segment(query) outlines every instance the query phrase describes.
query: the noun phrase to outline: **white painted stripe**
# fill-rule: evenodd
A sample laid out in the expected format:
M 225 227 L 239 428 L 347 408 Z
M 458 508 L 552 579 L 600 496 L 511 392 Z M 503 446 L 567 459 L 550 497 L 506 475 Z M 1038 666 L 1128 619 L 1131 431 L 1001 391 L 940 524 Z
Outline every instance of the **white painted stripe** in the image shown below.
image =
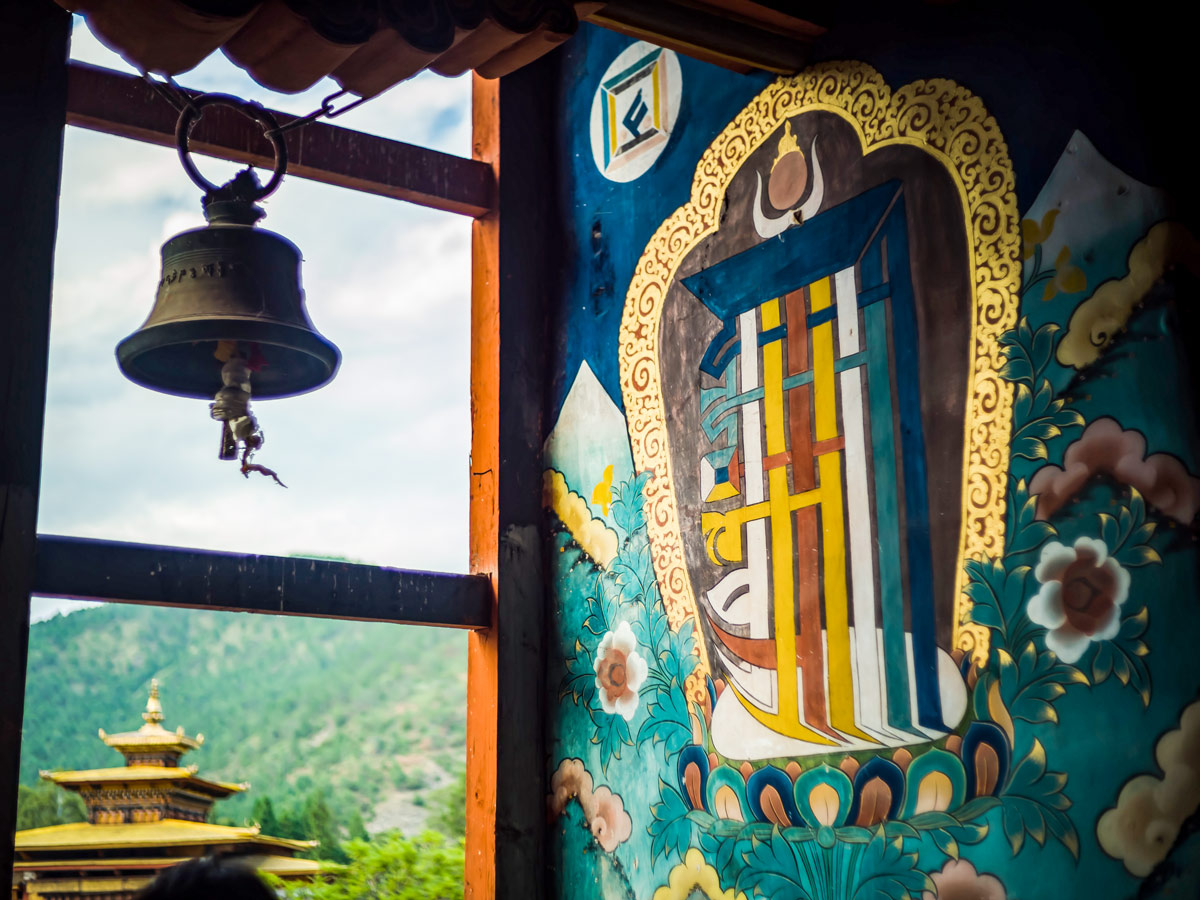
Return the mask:
M 745 467 L 743 487 L 747 503 L 758 503 L 764 500 L 764 476 L 762 464 L 762 433 L 760 400 L 742 405 L 741 454 Z M 757 309 L 753 309 L 739 315 L 740 361 L 740 376 L 739 393 L 747 393 L 759 386 Z
M 913 742 L 914 739 L 905 732 L 885 720 L 885 726 L 881 731 L 889 737 L 888 746 L 897 746 Z M 880 678 L 880 704 L 886 720 L 886 711 L 888 707 L 888 683 L 885 677 Z M 884 659 L 884 645 L 882 628 L 876 631 L 876 653 L 879 660 Z
M 719 625 L 727 630 L 732 625 L 748 625 L 746 595 L 740 596 L 730 605 L 728 611 L 724 608 L 730 597 L 751 583 L 751 574 L 749 569 L 742 567 L 729 572 L 707 591 L 707 598 L 712 610 L 712 615 Z
M 746 609 L 752 638 L 766 638 L 770 636 L 770 606 L 768 594 L 768 567 L 767 556 L 766 519 L 757 519 L 746 524 L 746 560 L 749 573 L 749 586 Z
M 839 346 L 839 356 L 844 357 L 860 351 L 860 344 L 858 309 L 854 270 L 852 266 L 835 274 L 834 285 L 836 299 Z
M 857 367 L 840 373 L 846 480 L 846 507 L 848 515 L 851 587 L 851 599 L 855 623 L 854 653 L 857 658 L 859 682 L 856 686 L 856 696 L 861 695 L 859 725 L 877 734 L 885 723 L 879 659 L 874 640 L 877 628 L 874 587 L 874 548 L 863 417 L 862 367 Z M 839 293 L 839 314 L 843 297 Z
M 859 661 L 869 658 L 861 650 L 855 626 L 849 628 L 851 644 L 855 649 L 851 656 L 852 682 L 854 686 L 854 699 L 855 722 L 858 728 L 881 744 L 886 744 L 890 736 L 886 729 L 868 721 L 872 709 L 881 704 L 873 698 L 873 692 L 877 691 L 879 686 L 878 682 L 868 682 L 864 684 L 862 676 L 863 667 Z
M 769 638 L 771 615 L 768 588 L 768 575 L 766 521 L 759 518 L 746 524 L 745 560 L 750 574 L 748 614 L 751 638 Z M 765 497 L 762 444 L 762 430 L 760 401 L 741 405 L 741 455 L 744 465 L 743 492 L 748 504 L 762 502 Z M 740 377 L 739 392 L 747 392 L 759 386 L 757 309 L 753 309 L 739 315 L 740 360 Z

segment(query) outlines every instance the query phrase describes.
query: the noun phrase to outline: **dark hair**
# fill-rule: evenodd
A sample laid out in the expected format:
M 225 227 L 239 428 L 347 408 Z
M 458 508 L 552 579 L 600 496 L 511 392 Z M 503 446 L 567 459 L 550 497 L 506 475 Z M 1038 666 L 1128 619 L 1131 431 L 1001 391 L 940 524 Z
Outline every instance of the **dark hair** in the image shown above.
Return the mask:
M 233 857 L 203 857 L 187 861 L 160 872 L 156 878 L 136 895 L 136 900 L 276 900 L 274 893 L 266 886 L 247 862 Z

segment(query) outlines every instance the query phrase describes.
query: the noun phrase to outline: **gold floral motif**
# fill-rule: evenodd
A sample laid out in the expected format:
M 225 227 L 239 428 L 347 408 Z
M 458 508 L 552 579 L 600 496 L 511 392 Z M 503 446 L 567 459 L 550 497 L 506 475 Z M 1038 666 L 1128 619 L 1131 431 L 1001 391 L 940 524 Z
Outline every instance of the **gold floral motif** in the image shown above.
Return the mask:
M 1012 167 L 1000 129 L 979 98 L 947 79 L 920 80 L 892 91 L 877 72 L 862 62 L 837 62 L 818 65 L 768 86 L 724 129 L 701 158 L 694 177 L 690 201 L 661 224 L 642 255 L 627 293 L 619 340 L 621 382 L 636 471 L 649 470 L 655 475 L 646 486 L 646 511 L 655 568 L 670 623 L 676 630 L 697 608 L 685 564 L 674 492 L 658 361 L 661 317 L 665 298 L 680 263 L 699 242 L 717 229 L 726 190 L 744 162 L 789 118 L 814 110 L 837 114 L 856 129 L 865 154 L 895 143 L 924 149 L 945 166 L 958 188 L 967 222 L 973 296 L 962 488 L 963 506 L 956 583 L 953 646 L 967 650 L 978 664 L 987 659 L 988 631 L 969 622 L 970 602 L 963 592 L 965 560 L 1003 552 L 1005 491 L 1008 469 L 1012 390 L 999 373 L 1003 362 L 998 337 L 1017 323 L 1020 271 L 1020 238 Z

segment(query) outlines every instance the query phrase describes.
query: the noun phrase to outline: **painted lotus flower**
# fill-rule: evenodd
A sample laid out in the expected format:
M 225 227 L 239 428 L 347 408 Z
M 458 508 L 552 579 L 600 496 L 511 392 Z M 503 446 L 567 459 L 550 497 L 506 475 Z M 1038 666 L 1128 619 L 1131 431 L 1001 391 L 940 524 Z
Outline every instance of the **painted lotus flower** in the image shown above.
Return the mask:
M 1109 557 L 1105 542 L 1081 536 L 1071 548 L 1055 541 L 1044 545 L 1034 576 L 1043 586 L 1028 603 L 1027 614 L 1032 622 L 1047 628 L 1045 643 L 1064 663 L 1076 663 L 1091 642 L 1109 640 L 1116 636 L 1120 627 L 1120 607 L 1127 598 L 1130 580 L 1128 572 L 1116 560 Z
M 628 623 L 622 622 L 615 632 L 607 632 L 598 646 L 594 663 L 596 687 L 603 711 L 609 714 L 619 714 L 627 721 L 631 720 L 636 711 L 638 703 L 638 691 L 648 675 L 648 665 L 636 652 L 636 639 Z

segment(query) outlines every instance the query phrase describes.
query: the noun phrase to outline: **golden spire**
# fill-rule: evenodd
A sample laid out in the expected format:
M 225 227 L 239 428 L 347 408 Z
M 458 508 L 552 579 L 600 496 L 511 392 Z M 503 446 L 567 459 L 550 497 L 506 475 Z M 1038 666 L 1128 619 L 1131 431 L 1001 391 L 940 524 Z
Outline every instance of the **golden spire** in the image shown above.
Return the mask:
M 803 157 L 803 154 L 798 145 L 797 139 L 792 132 L 790 124 L 790 120 L 785 121 L 785 130 L 784 134 L 780 139 L 777 150 L 777 155 L 772 165 L 772 170 L 777 165 L 787 153 L 794 152 L 800 152 Z
M 146 706 L 146 711 L 141 715 L 147 726 L 153 728 L 160 728 L 164 717 L 162 712 L 162 708 L 159 696 L 159 688 L 157 679 L 152 679 L 149 697 Z
M 176 766 L 181 755 L 200 746 L 203 741 L 203 736 L 189 737 L 181 725 L 174 731 L 169 731 L 162 726 L 164 716 L 157 679 L 152 679 L 143 717 L 144 723 L 135 731 L 109 734 L 101 728 L 99 734 L 104 743 L 125 755 L 128 765 L 164 765 L 170 767 Z

